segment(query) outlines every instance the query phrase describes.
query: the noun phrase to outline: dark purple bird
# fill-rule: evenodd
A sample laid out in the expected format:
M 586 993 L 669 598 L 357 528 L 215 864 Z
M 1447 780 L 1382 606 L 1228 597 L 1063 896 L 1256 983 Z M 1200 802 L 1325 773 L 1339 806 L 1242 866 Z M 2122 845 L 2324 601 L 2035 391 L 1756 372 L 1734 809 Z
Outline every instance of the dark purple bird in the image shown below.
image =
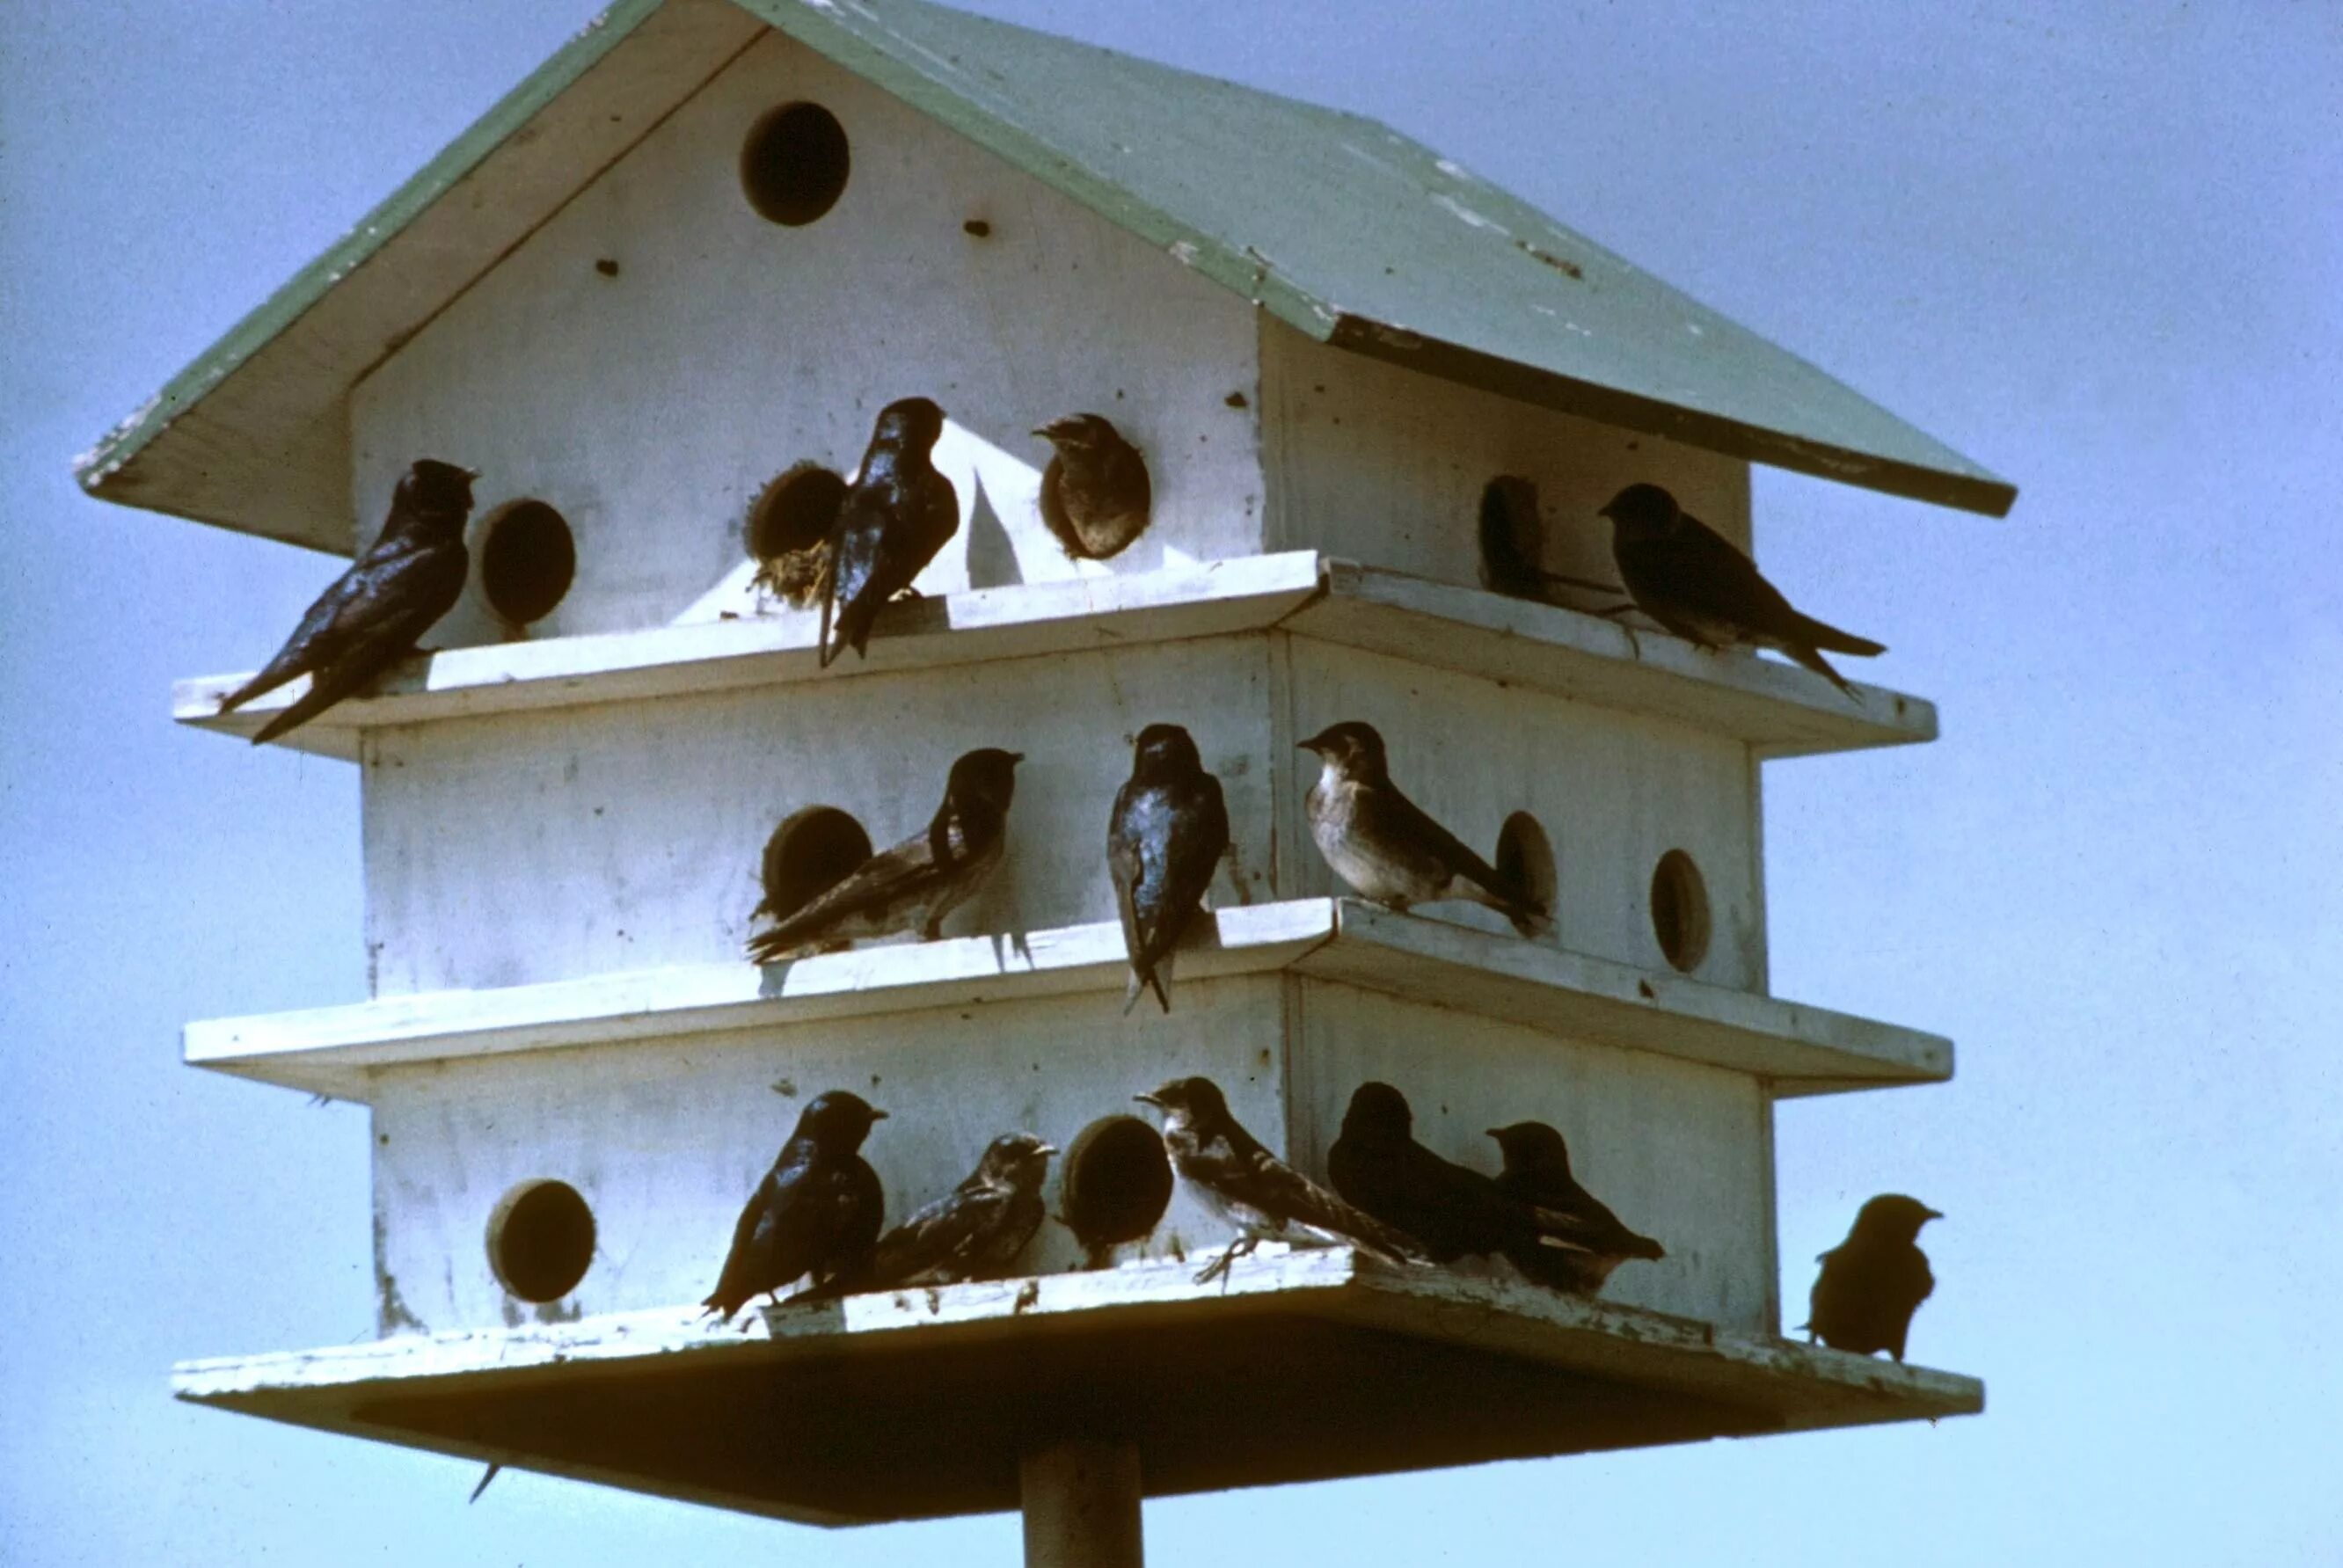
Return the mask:
M 1201 910 L 1201 900 L 1230 844 L 1229 821 L 1220 781 L 1204 769 L 1190 732 L 1176 724 L 1152 724 L 1137 736 L 1131 776 L 1118 792 L 1111 813 L 1108 859 L 1131 973 L 1124 1010 L 1128 1013 L 1144 989 L 1151 989 L 1166 1014 L 1174 949 Z
M 1658 1241 L 1633 1231 L 1573 1177 L 1565 1141 L 1554 1128 L 1541 1122 L 1526 1121 L 1487 1131 L 1502 1149 L 1504 1170 L 1495 1181 L 1501 1192 L 1533 1208 L 1543 1244 L 1526 1251 L 1509 1251 L 1506 1256 L 1525 1277 L 1557 1290 L 1591 1296 L 1600 1292 L 1611 1273 L 1626 1260 L 1663 1260 L 1666 1252 Z
M 986 1149 L 974 1171 L 950 1193 L 924 1207 L 880 1240 L 865 1288 L 878 1290 L 1006 1277 L 1046 1214 L 1041 1189 L 1055 1148 L 1031 1133 L 1016 1132 L 998 1136 Z
M 943 430 L 945 413 L 925 397 L 892 402 L 880 413 L 859 473 L 841 507 L 832 537 L 830 572 L 823 596 L 820 664 L 826 668 L 849 645 L 861 655 L 880 608 L 899 595 L 912 591 L 912 582 L 960 528 L 956 487 L 930 464 L 931 449 Z
M 1448 1263 L 1462 1256 L 1534 1251 L 1541 1243 L 1530 1207 L 1507 1197 L 1490 1177 L 1443 1159 L 1413 1139 L 1412 1109 L 1398 1089 L 1372 1080 L 1358 1086 L 1348 1105 L 1339 1135 L 1328 1151 L 1328 1175 L 1337 1193 L 1367 1213 L 1409 1235 L 1433 1262 Z
M 734 1238 L 715 1288 L 702 1304 L 726 1322 L 756 1294 L 776 1296 L 780 1288 L 808 1274 L 817 1292 L 867 1271 L 883 1219 L 884 1195 L 876 1174 L 859 1151 L 873 1123 L 887 1116 L 849 1091 L 832 1091 L 818 1095 L 802 1111 L 795 1130 L 749 1201 L 737 1223 Z
M 1822 1267 L 1811 1293 L 1807 1334 L 1835 1349 L 1867 1355 L 1884 1350 L 1903 1362 L 1909 1325 L 1919 1305 L 1933 1292 L 1934 1280 L 1926 1257 L 1916 1243 L 1921 1227 L 1942 1215 L 1912 1197 L 1883 1193 L 1865 1202 L 1845 1241 L 1818 1257 Z

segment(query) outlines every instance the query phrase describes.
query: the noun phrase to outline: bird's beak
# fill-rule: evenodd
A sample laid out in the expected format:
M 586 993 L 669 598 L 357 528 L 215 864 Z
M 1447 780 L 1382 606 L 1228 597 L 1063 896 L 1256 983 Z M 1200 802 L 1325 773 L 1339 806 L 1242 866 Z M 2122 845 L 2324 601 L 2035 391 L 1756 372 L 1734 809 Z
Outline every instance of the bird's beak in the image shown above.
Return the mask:
M 482 471 L 475 469 L 467 468 L 463 470 L 468 480 L 478 480 L 481 476 Z
M 1061 1151 L 1055 1146 L 1043 1143 L 1038 1145 L 1034 1152 L 1040 1156 L 1045 1158 L 1057 1155 Z
M 1032 436 L 1047 439 L 1054 439 L 1055 426 L 1051 425 L 1046 425 L 1042 427 L 1035 427 L 1030 432 Z
M 1927 1220 L 1941 1220 L 1946 1216 L 1940 1211 L 1930 1209 L 1924 1209 L 1924 1214 Z
M 1494 1140 L 1501 1140 L 1501 1134 L 1499 1130 L 1493 1129 L 1485 1130 L 1485 1135 Z
M 1297 749 L 1316 754 L 1322 755 L 1320 740 L 1313 739 L 1297 742 Z
M 882 1110 L 873 1108 L 870 1113 L 872 1121 L 885 1120 L 889 1118 L 889 1113 Z
M 1598 511 L 1597 516 L 1603 518 L 1615 520 L 1614 511 L 1607 506 Z
M 1135 1094 L 1132 1098 L 1136 1101 L 1161 1109 L 1163 1103 L 1152 1091 Z

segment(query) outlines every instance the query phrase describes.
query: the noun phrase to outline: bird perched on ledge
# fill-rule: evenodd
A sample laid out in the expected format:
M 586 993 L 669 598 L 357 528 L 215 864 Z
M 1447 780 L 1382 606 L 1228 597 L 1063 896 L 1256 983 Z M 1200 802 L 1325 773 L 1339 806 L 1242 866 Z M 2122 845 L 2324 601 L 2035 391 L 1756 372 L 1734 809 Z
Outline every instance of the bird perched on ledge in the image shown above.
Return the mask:
M 1041 1224 L 1045 1212 L 1041 1190 L 1054 1147 L 1029 1132 L 1013 1132 L 995 1138 L 981 1156 L 976 1169 L 949 1194 L 926 1206 L 880 1239 L 867 1279 L 853 1288 L 878 1290 L 1001 1278 L 1007 1274 Z
M 414 462 L 397 485 L 386 523 L 377 541 L 311 605 L 279 652 L 248 681 L 221 700 L 218 711 L 226 713 L 307 673 L 312 677 L 309 689 L 253 735 L 256 745 L 282 736 L 350 696 L 414 651 L 417 641 L 460 598 L 469 569 L 463 533 L 471 508 L 473 471 L 427 457 Z
M 741 1212 L 719 1282 L 702 1305 L 726 1322 L 756 1294 L 774 1295 L 782 1287 L 809 1273 L 815 1292 L 867 1271 L 883 1219 L 883 1192 L 875 1172 L 858 1152 L 874 1122 L 887 1115 L 847 1091 L 830 1091 L 817 1096 L 801 1112 L 797 1126 Z
M 1845 1241 L 1818 1257 L 1822 1267 L 1811 1293 L 1807 1333 L 1833 1348 L 1867 1356 L 1884 1349 L 1901 1362 L 1912 1318 L 1934 1289 L 1933 1272 L 1916 1238 L 1926 1222 L 1944 1216 L 1915 1199 L 1900 1194 L 1881 1194 L 1865 1202 Z
M 1544 1122 L 1525 1121 L 1487 1131 L 1503 1151 L 1503 1169 L 1495 1184 L 1506 1196 L 1532 1207 L 1543 1244 L 1523 1251 L 1507 1251 L 1507 1257 L 1526 1278 L 1558 1290 L 1591 1296 L 1599 1292 L 1618 1265 L 1631 1260 L 1662 1261 L 1666 1253 L 1658 1241 L 1630 1230 L 1610 1209 L 1584 1189 L 1573 1176 L 1565 1141 L 1556 1130 Z
M 1417 903 L 1467 898 L 1500 910 L 1525 938 L 1542 930 L 1548 911 L 1529 891 L 1511 882 L 1409 799 L 1390 779 L 1383 738 L 1368 723 L 1341 722 L 1298 744 L 1322 758 L 1322 775 L 1308 793 L 1306 807 L 1313 840 L 1334 872 L 1365 899 L 1402 911 Z
M 1506 1196 L 1490 1177 L 1443 1159 L 1413 1139 L 1412 1109 L 1398 1089 L 1372 1080 L 1360 1085 L 1349 1101 L 1339 1135 L 1328 1151 L 1328 1175 L 1337 1193 L 1366 1212 L 1408 1235 L 1433 1262 L 1447 1263 L 1467 1254 L 1509 1253 L 1539 1247 L 1538 1233 L 1528 1206 Z
M 960 528 L 959 503 L 955 487 L 930 465 L 931 449 L 943 430 L 945 417 L 939 406 L 923 397 L 890 403 L 880 414 L 856 479 L 842 502 L 831 540 L 829 578 L 823 595 L 819 663 L 825 668 L 849 646 L 862 655 L 880 608 L 899 595 L 912 591 L 913 581 Z
M 1014 793 L 1014 769 L 1023 754 L 981 748 L 965 754 L 952 764 L 944 798 L 925 829 L 868 859 L 840 880 L 775 925 L 749 938 L 747 952 L 759 964 L 807 955 L 865 937 L 885 936 L 917 928 L 924 940 L 937 940 L 944 917 L 980 889 L 1004 858 L 1006 819 Z
M 1165 1013 L 1174 949 L 1200 912 L 1202 897 L 1230 844 L 1230 827 L 1220 781 L 1203 769 L 1194 740 L 1184 727 L 1152 723 L 1135 739 L 1132 775 L 1118 792 L 1111 812 L 1108 859 L 1131 969 L 1126 1015 L 1145 989 L 1151 989 Z
M 1885 652 L 1884 645 L 1855 636 L 1800 613 L 1760 572 L 1748 556 L 1698 518 L 1684 511 L 1667 490 L 1652 484 L 1636 484 L 1622 490 L 1597 514 L 1613 521 L 1614 558 L 1633 604 L 1668 631 L 1704 648 L 1737 645 L 1776 649 L 1825 678 L 1851 697 L 1855 689 L 1822 657 L 1822 649 L 1866 658 Z
M 1042 519 L 1070 558 L 1104 560 L 1120 554 L 1145 530 L 1151 518 L 1151 482 L 1142 456 L 1109 420 L 1096 414 L 1081 413 L 1060 418 L 1031 432 L 1050 441 L 1055 451 L 1042 476 L 1039 499 Z

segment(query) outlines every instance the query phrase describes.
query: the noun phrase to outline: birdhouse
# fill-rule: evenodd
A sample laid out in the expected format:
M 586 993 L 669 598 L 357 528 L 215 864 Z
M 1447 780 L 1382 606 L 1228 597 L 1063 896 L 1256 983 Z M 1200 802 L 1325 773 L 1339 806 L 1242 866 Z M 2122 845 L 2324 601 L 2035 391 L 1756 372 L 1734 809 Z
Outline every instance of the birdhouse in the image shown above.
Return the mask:
M 465 590 L 409 661 L 282 738 L 361 771 L 369 995 L 341 1006 L 189 1024 L 188 1062 L 371 1108 L 378 1340 L 180 1366 L 181 1397 L 310 1426 L 794 1519 L 848 1523 L 1011 1507 L 1062 1443 L 1092 1443 L 1154 1494 L 1977 1411 L 1977 1382 L 1785 1339 L 1771 1163 L 1775 1100 L 1946 1081 L 1947 1040 L 1769 993 L 1759 799 L 1765 761 L 1933 739 L 1926 700 L 1684 640 L 1619 614 L 1605 501 L 1650 482 L 1746 549 L 1752 462 L 1995 514 L 2012 487 L 1826 377 L 1428 149 L 1374 123 L 910 0 L 628 0 L 610 10 L 83 459 L 94 495 L 341 555 L 366 548 L 407 464 L 427 456 L 477 470 Z M 1596 1297 L 1544 1290 L 1493 1261 L 1397 1265 L 1351 1248 L 1265 1248 L 1198 1283 L 1232 1227 L 1170 1174 L 1141 1091 L 1182 1073 L 1212 1078 L 1254 1135 L 1314 1178 L 1363 1081 L 1400 1088 L 1427 1147 L 1493 1172 L 1493 1127 L 1534 1118 L 1564 1133 L 1580 1179 L 1665 1254 L 1621 1268 Z M 1057 1146 L 1045 1221 L 1007 1279 L 700 1315 L 740 1206 L 811 1096 L 841 1088 L 888 1111 L 864 1147 L 894 1218 L 952 1189 L 996 1133 L 1031 1131 Z M 771 856 L 792 906 L 930 820 L 953 758 L 989 746 L 1021 753 L 1000 869 L 940 928 L 756 964 L 742 956 Z M 1232 849 L 1178 958 L 1170 1006 L 1125 1009 L 1126 956 L 1104 833 L 1139 729 L 1181 724 L 1224 789 Z M 1477 904 L 1386 908 L 1352 897 L 1312 843 L 1308 738 L 1347 719 L 1379 730 L 1397 784 L 1549 912 L 1528 936 Z M 913 395 L 940 405 L 958 528 L 854 653 L 824 666 L 810 584 L 880 409 Z M 1146 526 L 1111 554 L 1070 549 L 1045 517 L 1046 426 L 1081 413 L 1104 418 L 1145 460 Z M 181 722 L 248 737 L 299 696 L 297 685 L 222 713 L 237 674 L 182 683 Z M 1496 507 L 1546 593 L 1492 592 L 1483 523 Z M 222 628 L 221 663 L 258 659 L 279 628 Z

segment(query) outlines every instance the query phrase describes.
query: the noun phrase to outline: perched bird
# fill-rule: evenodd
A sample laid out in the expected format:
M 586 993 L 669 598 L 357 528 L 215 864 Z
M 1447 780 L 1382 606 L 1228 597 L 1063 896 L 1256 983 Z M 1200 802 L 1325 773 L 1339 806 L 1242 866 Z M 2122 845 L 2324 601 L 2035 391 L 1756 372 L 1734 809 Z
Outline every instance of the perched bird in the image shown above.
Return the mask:
M 1132 773 L 1114 799 L 1109 825 L 1108 859 L 1131 972 L 1124 1010 L 1127 1015 L 1144 989 L 1151 989 L 1164 1012 L 1169 1012 L 1168 990 L 1174 950 L 1191 921 L 1199 914 L 1203 894 L 1230 845 L 1230 827 L 1220 781 L 1203 769 L 1196 745 L 1184 727 L 1154 723 L 1142 729 L 1135 740 Z
M 1042 519 L 1069 558 L 1105 560 L 1121 552 L 1143 532 L 1150 520 L 1152 485 L 1142 456 L 1108 420 L 1097 414 L 1071 415 L 1035 429 L 1032 434 L 1049 440 L 1056 451 L 1042 477 L 1039 500 Z
M 1671 633 L 1704 648 L 1741 645 L 1776 649 L 1828 679 L 1851 697 L 1855 689 L 1822 656 L 1823 649 L 1867 658 L 1885 651 L 1884 645 L 1846 633 L 1796 611 L 1739 548 L 1680 507 L 1669 492 L 1655 485 L 1635 484 L 1622 490 L 1597 514 L 1613 521 L 1613 552 L 1627 593 L 1637 608 Z
M 865 1288 L 883 1289 L 1005 1277 L 1045 1217 L 1041 1188 L 1055 1148 L 1031 1133 L 1014 1132 L 993 1139 L 972 1172 L 950 1193 L 924 1207 L 880 1240 Z
M 1014 791 L 1014 769 L 1023 754 L 981 748 L 960 756 L 952 765 L 943 799 L 925 829 L 866 860 L 839 881 L 775 925 L 749 938 L 747 952 L 759 964 L 799 957 L 864 937 L 884 936 L 917 928 L 923 940 L 937 940 L 944 917 L 980 889 L 1003 859 L 1006 820 Z
M 1299 745 L 1322 758 L 1322 774 L 1306 797 L 1312 838 L 1332 870 L 1363 897 L 1403 912 L 1413 904 L 1468 898 L 1503 912 L 1523 937 L 1535 934 L 1548 911 L 1528 890 L 1511 882 L 1411 801 L 1390 779 L 1383 738 L 1369 724 L 1353 721 L 1336 724 Z
M 1885 1349 L 1898 1362 L 1903 1361 L 1910 1322 L 1920 1304 L 1933 1292 L 1934 1278 L 1926 1258 L 1916 1241 L 1924 1224 L 1943 1215 L 1911 1197 L 1883 1193 L 1865 1202 L 1845 1241 L 1817 1257 L 1822 1266 L 1811 1293 L 1809 1321 L 1800 1327 L 1832 1348 L 1868 1355 Z
M 877 1175 L 858 1152 L 874 1122 L 887 1116 L 850 1092 L 830 1090 L 807 1104 L 794 1131 L 744 1208 L 717 1285 L 702 1304 L 726 1322 L 756 1294 L 776 1295 L 780 1288 L 809 1273 L 816 1292 L 866 1271 L 883 1220 L 883 1195 Z
M 1226 1273 L 1236 1258 L 1251 1253 L 1265 1237 L 1303 1245 L 1353 1244 L 1389 1261 L 1413 1261 L 1420 1255 L 1406 1237 L 1313 1183 L 1274 1156 L 1234 1120 L 1218 1086 L 1205 1077 L 1177 1078 L 1134 1098 L 1164 1112 L 1163 1141 L 1171 1163 L 1206 1204 L 1242 1232 L 1217 1260 L 1194 1276 L 1198 1284 Z
M 457 603 L 467 579 L 469 560 L 462 535 L 472 504 L 473 471 L 432 459 L 419 459 L 398 480 L 384 528 L 376 542 L 312 604 L 278 653 L 247 682 L 221 700 L 218 710 L 224 714 L 307 673 L 313 678 L 308 690 L 254 735 L 255 745 L 285 734 L 351 695 L 415 650 L 418 639 Z
M 830 575 L 823 597 L 820 664 L 826 668 L 849 645 L 862 655 L 875 618 L 884 603 L 911 589 L 912 581 L 960 528 L 959 497 L 951 481 L 930 466 L 930 452 L 944 426 L 944 411 L 926 397 L 911 397 L 892 402 L 880 413 L 859 473 L 839 510 L 831 544 Z
M 1547 571 L 1537 564 L 1544 554 L 1544 528 L 1535 483 L 1519 476 L 1502 475 L 1491 480 L 1483 489 L 1479 514 L 1480 578 L 1490 591 L 1525 600 L 1554 603 L 1553 588 L 1561 587 L 1614 596 L 1622 591 L 1617 586 Z
M 1339 1135 L 1328 1151 L 1328 1174 L 1336 1192 L 1365 1212 L 1407 1234 L 1433 1262 L 1448 1263 L 1463 1255 L 1506 1252 L 1539 1247 L 1538 1231 L 1528 1208 L 1503 1193 L 1490 1177 L 1443 1159 L 1413 1139 L 1411 1106 L 1396 1088 L 1371 1080 L 1353 1091 Z
M 1487 1131 L 1503 1151 L 1503 1171 L 1495 1182 L 1501 1192 L 1530 1207 L 1544 1244 L 1525 1252 L 1508 1251 L 1508 1259 L 1529 1279 L 1559 1290 L 1588 1295 L 1598 1293 L 1618 1265 L 1632 1259 L 1659 1261 L 1666 1255 L 1660 1242 L 1631 1231 L 1612 1211 L 1579 1184 L 1572 1174 L 1566 1143 L 1556 1129 L 1540 1122 L 1525 1121 Z

